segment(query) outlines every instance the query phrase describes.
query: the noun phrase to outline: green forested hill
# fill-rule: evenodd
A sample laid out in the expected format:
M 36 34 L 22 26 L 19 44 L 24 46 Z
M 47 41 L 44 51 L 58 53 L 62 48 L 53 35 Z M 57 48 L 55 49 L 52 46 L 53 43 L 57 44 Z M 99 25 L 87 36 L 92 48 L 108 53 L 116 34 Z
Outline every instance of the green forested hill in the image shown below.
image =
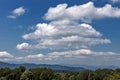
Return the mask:
M 12 69 L 8 68 L 1 68 L 0 71 L 0 80 L 120 80 L 120 69 L 114 69 L 116 70 L 108 69 L 98 69 L 94 71 L 89 70 L 85 70 L 74 72 L 76 71 L 72 72 L 74 71 L 60 71 L 54 70 L 47 68 L 38 68 L 26 69 L 25 67 L 21 66 L 20 67 Z

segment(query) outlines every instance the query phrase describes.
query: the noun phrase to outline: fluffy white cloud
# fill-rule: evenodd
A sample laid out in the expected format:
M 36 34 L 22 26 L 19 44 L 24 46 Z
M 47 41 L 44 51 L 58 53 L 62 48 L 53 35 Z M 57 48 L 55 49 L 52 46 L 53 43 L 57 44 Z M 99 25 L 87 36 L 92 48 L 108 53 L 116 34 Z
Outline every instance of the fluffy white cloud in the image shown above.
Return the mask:
M 58 24 L 61 22 L 59 21 L 52 21 L 51 23 L 47 24 L 44 23 L 40 24 L 42 23 L 37 24 L 36 29 L 34 32 L 27 34 L 23 35 L 23 38 L 27 40 L 29 39 L 37 43 L 35 44 L 31 44 L 25 43 L 19 44 L 17 45 L 17 49 L 22 49 L 20 50 L 29 49 L 46 49 L 44 48 L 49 49 L 55 49 L 53 50 L 60 49 L 74 49 L 87 48 L 91 46 L 99 44 L 104 44 L 112 42 L 108 39 L 103 39 L 101 38 L 102 34 L 94 29 L 91 25 L 85 23 L 81 24 L 74 22 L 68 21 L 70 22 L 66 21 L 62 21 L 62 24 Z
M 56 50 L 57 49 L 62 49 L 60 50 L 68 49 L 66 50 L 72 49 L 89 48 L 94 45 L 101 44 L 111 43 L 112 42 L 108 39 L 104 39 L 102 38 L 102 34 L 98 31 L 94 29 L 91 25 L 84 23 L 79 23 L 79 20 L 88 20 L 104 18 L 109 17 L 120 17 L 120 9 L 118 8 L 113 7 L 109 4 L 107 4 L 103 7 L 95 7 L 93 3 L 94 2 L 88 2 L 88 3 L 80 5 L 70 6 L 72 7 L 67 7 L 67 4 L 60 4 L 56 6 L 58 7 L 53 7 L 49 8 L 48 12 L 45 14 L 45 18 L 48 20 L 51 20 L 50 23 L 38 23 L 34 32 L 29 33 L 22 36 L 24 40 L 30 40 L 33 42 L 25 44 L 23 43 L 17 45 L 17 49 L 52 49 Z M 21 47 L 22 45 L 22 48 Z M 26 47 L 23 47 L 24 46 Z
M 17 18 L 19 16 L 23 15 L 25 12 L 26 11 L 24 7 L 19 7 L 15 9 L 10 13 L 12 14 L 6 17 L 14 19 Z
M 0 58 L 12 58 L 14 56 L 9 53 L 5 51 L 1 51 L 3 52 L 0 52 Z
M 45 48 L 52 49 L 75 49 L 84 48 L 88 48 L 93 45 L 100 44 L 110 43 L 112 42 L 108 39 L 102 39 L 102 34 L 94 29 L 91 25 L 84 23 L 80 24 L 79 21 L 80 20 L 86 20 L 99 19 L 109 17 L 120 17 L 120 9 L 115 7 L 113 7 L 109 4 L 107 4 L 103 7 L 95 7 L 92 1 L 82 5 L 77 5 L 69 7 L 67 7 L 67 4 L 60 4 L 55 7 L 51 7 L 45 15 L 45 17 L 47 20 L 51 20 L 51 22 L 49 23 L 40 23 L 36 25 L 36 30 L 33 32 L 23 35 L 22 37 L 27 40 L 29 39 L 34 41 L 36 43 L 32 44 L 29 44 L 32 46 L 27 48 L 28 47 L 24 47 L 28 49 L 30 48 L 34 48 L 41 49 Z M 19 44 L 19 46 L 23 45 L 23 43 L 21 44 Z
M 32 46 L 27 43 L 21 43 L 23 44 L 19 44 L 15 47 L 19 50 L 25 50 L 30 48 Z
M 39 23 L 41 24 L 37 24 L 36 27 L 36 31 L 32 33 L 24 35 L 23 36 L 24 39 L 36 39 L 41 37 L 45 37 L 53 35 L 56 31 L 57 33 L 57 30 L 54 26 L 43 23 L 44 24 Z
M 60 24 L 59 25 L 60 21 L 52 21 L 50 24 L 42 23 L 37 24 L 36 27 L 37 27 L 35 31 L 31 33 L 23 35 L 23 38 L 26 39 L 37 39 L 49 37 L 60 37 L 58 36 L 62 37 L 60 36 L 74 35 L 87 36 L 85 37 L 90 36 L 95 37 L 99 37 L 102 35 L 100 33 L 93 28 L 92 27 L 91 25 L 87 24 L 83 23 L 85 24 L 80 24 L 73 22 L 75 23 L 70 23 L 70 22 L 66 24 L 67 23 Z
M 42 54 L 38 54 L 34 55 L 29 55 L 24 58 L 31 59 L 40 59 L 44 58 L 44 55 Z
M 93 2 L 88 2 L 88 3 L 81 5 L 75 5 L 70 7 L 69 8 L 67 4 L 60 4 L 55 7 L 53 7 L 49 8 L 48 12 L 45 14 L 45 18 L 48 20 L 54 20 L 65 19 L 76 20 L 89 21 L 93 19 L 109 18 L 114 17 L 120 17 L 120 9 L 115 7 L 113 7 L 109 4 L 107 4 L 103 7 L 95 7 Z M 117 0 L 112 0 L 115 1 L 119 1 Z
M 69 61 L 71 65 L 72 64 L 71 61 L 73 62 L 77 64 L 80 63 L 78 64 L 83 63 L 81 62 L 85 60 L 85 62 L 86 64 L 86 60 L 88 62 L 87 60 L 89 59 L 93 59 L 96 58 L 96 62 L 98 59 L 98 61 L 102 61 L 106 60 L 110 62 L 111 61 L 113 61 L 110 59 L 113 59 L 117 61 L 120 57 L 120 55 L 116 53 L 112 52 L 99 52 L 93 51 L 89 49 L 80 49 L 78 50 L 73 50 L 58 52 L 53 52 L 46 54 L 41 54 L 43 53 L 37 54 L 29 55 L 22 57 L 16 57 L 13 59 L 11 59 L 11 61 L 13 60 L 21 62 L 22 61 L 29 62 L 42 63 L 40 62 L 45 63 L 53 63 L 51 64 L 55 63 L 59 63 L 63 62 L 65 65 L 65 63 L 69 63 Z M 73 61 L 78 61 L 76 62 Z
M 47 49 L 54 52 L 52 52 L 45 54 L 42 53 L 38 54 L 33 54 L 23 57 L 15 58 L 17 59 L 21 61 L 21 60 L 28 61 L 28 62 L 31 61 L 40 62 L 40 60 L 44 62 L 44 61 L 48 62 L 50 61 L 53 63 L 59 61 L 65 63 L 67 63 L 63 61 L 67 61 L 69 60 L 74 62 L 78 62 L 82 59 L 85 59 L 82 61 L 89 59 L 96 58 L 96 57 L 103 60 L 104 58 L 114 56 L 114 57 L 119 56 L 119 55 L 113 52 L 104 52 L 100 51 L 100 52 L 93 51 L 90 49 L 91 47 L 96 45 L 103 44 L 111 43 L 111 41 L 109 39 L 103 38 L 101 33 L 95 29 L 94 29 L 92 25 L 86 23 L 82 23 L 79 21 L 84 21 L 89 20 L 96 19 L 116 17 L 120 17 L 120 9 L 118 8 L 112 7 L 112 6 L 108 4 L 103 7 L 95 7 L 92 1 L 82 5 L 77 5 L 69 7 L 67 7 L 67 4 L 61 4 L 56 7 L 51 7 L 45 15 L 46 20 L 50 20 L 50 22 L 48 23 L 39 23 L 34 27 L 36 27 L 34 31 L 23 35 L 22 37 L 24 40 L 28 40 L 29 43 L 25 43 L 25 42 L 22 43 L 17 45 L 16 48 L 19 50 L 40 50 Z
M 9 61 L 15 58 L 14 57 L 12 54 L 11 54 L 5 51 L 1 51 L 3 52 L 0 52 L 0 61 Z
M 47 54 L 47 57 L 53 58 L 57 58 L 61 57 L 59 58 L 63 57 L 76 58 L 74 57 L 78 58 L 76 57 L 83 58 L 93 56 L 102 56 L 106 55 L 109 56 L 114 55 L 118 55 L 116 53 L 110 52 L 96 52 L 89 49 L 80 49 L 78 50 L 74 50 L 70 51 L 72 50 L 68 51 L 60 52 L 55 52 Z
M 0 53 L 0 61 L 11 62 L 29 63 L 33 62 L 38 63 L 42 63 L 47 64 L 45 63 L 58 64 L 62 63 L 67 64 L 71 64 L 75 63 L 75 64 L 79 65 L 77 64 L 82 64 L 83 61 L 86 66 L 88 62 L 92 64 L 94 60 L 99 61 L 99 63 L 94 63 L 97 65 L 103 61 L 105 62 L 109 62 L 107 63 L 111 62 L 111 63 L 115 61 L 119 61 L 120 57 L 120 55 L 116 53 L 112 52 L 99 52 L 93 51 L 89 49 L 81 49 L 77 50 L 73 50 L 58 52 L 53 52 L 46 54 L 41 54 L 43 53 L 37 54 L 32 54 L 24 56 L 16 56 L 16 57 L 5 51 L 1 52 Z M 71 63 L 72 61 L 73 63 Z

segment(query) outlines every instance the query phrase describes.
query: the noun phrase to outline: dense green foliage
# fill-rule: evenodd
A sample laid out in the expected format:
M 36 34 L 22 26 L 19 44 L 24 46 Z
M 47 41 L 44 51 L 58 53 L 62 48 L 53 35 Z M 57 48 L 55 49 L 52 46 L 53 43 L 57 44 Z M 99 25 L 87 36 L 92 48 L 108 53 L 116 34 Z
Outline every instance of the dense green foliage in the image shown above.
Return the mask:
M 42 68 L 26 69 L 25 67 L 21 66 L 18 68 L 13 69 L 5 68 L 1 68 L 0 71 L 0 80 L 120 80 L 120 69 L 113 70 L 111 69 L 98 69 L 94 71 L 86 70 L 76 72 L 66 71 L 57 71 L 50 69 L 46 68 Z

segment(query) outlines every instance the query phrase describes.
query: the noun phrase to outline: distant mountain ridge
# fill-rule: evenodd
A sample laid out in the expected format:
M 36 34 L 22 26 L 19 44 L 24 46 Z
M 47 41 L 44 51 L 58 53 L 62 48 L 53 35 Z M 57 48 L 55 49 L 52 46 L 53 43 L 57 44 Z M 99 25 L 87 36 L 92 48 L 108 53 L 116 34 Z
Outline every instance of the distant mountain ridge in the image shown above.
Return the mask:
M 56 65 L 46 64 L 38 64 L 30 63 L 16 64 L 12 63 L 0 62 L 0 68 L 6 68 L 4 67 L 12 68 L 10 69 L 16 68 L 20 66 L 24 66 L 28 69 L 33 68 L 50 68 L 54 70 L 59 70 L 72 71 L 79 71 L 88 69 L 89 70 L 93 70 L 106 68 L 111 69 L 115 69 L 119 67 L 115 66 L 98 66 L 96 67 L 92 66 L 82 65 L 79 67 L 73 67 L 60 65 Z
M 78 71 L 85 70 L 85 68 L 79 67 L 72 67 L 60 65 L 56 65 L 44 64 L 37 64 L 29 63 L 19 64 L 15 64 L 3 62 L 0 62 L 0 68 L 6 68 L 4 67 L 12 68 L 16 68 L 20 66 L 24 66 L 28 69 L 33 68 L 50 68 L 54 70 L 59 70 L 72 71 Z

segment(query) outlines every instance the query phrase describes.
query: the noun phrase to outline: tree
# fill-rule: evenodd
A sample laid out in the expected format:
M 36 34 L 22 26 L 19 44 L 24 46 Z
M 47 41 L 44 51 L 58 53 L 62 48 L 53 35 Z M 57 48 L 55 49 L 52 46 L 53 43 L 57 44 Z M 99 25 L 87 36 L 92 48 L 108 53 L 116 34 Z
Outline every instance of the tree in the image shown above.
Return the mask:
M 94 72 L 92 71 L 91 71 L 88 76 L 88 80 L 95 80 Z
M 120 80 L 120 73 L 118 72 L 114 72 L 114 73 L 109 75 L 102 80 Z
M 77 80 L 88 80 L 88 78 L 90 71 L 88 70 L 83 70 L 85 71 L 81 71 L 77 76 Z
M 12 71 L 8 68 L 1 68 L 0 71 L 0 77 L 6 76 Z
M 110 73 L 114 70 L 108 69 L 100 69 L 96 70 L 94 74 L 95 80 L 103 80 L 107 75 L 112 74 Z
M 26 69 L 24 66 L 21 66 L 17 69 L 19 69 L 19 72 L 23 73 Z
M 35 69 L 31 69 L 29 70 L 33 73 L 34 77 L 34 80 L 40 80 L 40 77 L 41 73 L 46 69 L 42 68 L 33 68 Z
M 69 78 L 69 80 L 76 80 L 76 79 L 75 75 L 71 75 Z
M 43 71 L 40 76 L 40 80 L 52 80 L 52 79 L 54 75 L 53 76 L 53 71 L 51 69 L 47 69 Z
M 67 73 L 62 73 L 61 76 L 61 80 L 68 80 L 68 78 L 69 78 Z
M 6 77 L 1 77 L 0 80 L 7 80 Z
M 20 80 L 20 78 L 21 74 L 25 71 L 25 67 L 21 66 L 18 68 L 14 68 L 16 69 L 11 70 L 11 72 L 6 76 L 7 80 Z
M 21 75 L 20 80 L 34 80 L 33 73 L 30 71 L 28 70 L 26 71 Z

